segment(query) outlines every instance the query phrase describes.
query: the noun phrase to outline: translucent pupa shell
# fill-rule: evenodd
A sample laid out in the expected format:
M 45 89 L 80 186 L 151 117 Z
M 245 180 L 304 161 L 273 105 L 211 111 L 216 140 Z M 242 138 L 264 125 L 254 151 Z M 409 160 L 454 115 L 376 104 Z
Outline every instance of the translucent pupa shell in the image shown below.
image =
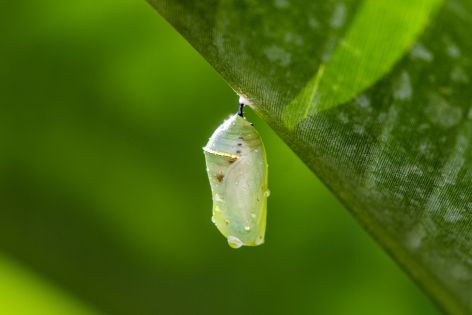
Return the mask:
M 238 248 L 242 246 L 257 246 L 264 242 L 266 223 L 266 214 L 268 191 L 267 185 L 268 179 L 268 169 L 265 151 L 261 138 L 255 128 L 244 118 L 236 114 L 219 126 L 211 137 L 207 145 L 203 148 L 205 156 L 207 168 L 213 199 L 213 212 L 212 221 L 223 235 L 227 238 L 229 245 L 234 248 Z

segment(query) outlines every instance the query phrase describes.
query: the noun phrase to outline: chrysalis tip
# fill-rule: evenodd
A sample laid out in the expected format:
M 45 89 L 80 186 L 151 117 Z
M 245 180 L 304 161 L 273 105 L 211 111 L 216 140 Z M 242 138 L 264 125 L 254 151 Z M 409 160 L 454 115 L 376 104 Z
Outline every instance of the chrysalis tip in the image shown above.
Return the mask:
M 229 246 L 236 249 L 241 247 L 243 246 L 243 242 L 238 238 L 230 235 L 227 239 L 228 243 Z

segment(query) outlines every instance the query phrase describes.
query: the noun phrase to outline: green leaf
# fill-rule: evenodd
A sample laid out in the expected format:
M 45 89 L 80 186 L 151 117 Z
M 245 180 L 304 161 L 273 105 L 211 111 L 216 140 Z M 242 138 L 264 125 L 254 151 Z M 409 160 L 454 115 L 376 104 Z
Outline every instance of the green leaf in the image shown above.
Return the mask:
M 425 0 L 391 1 L 316 1 L 286 0 L 264 1 L 234 0 L 220 1 L 150 0 L 151 4 L 209 61 L 237 93 L 252 101 L 254 108 L 307 164 L 333 191 L 382 245 L 429 294 L 448 312 L 456 314 L 472 313 L 472 145 L 472 92 L 469 86 L 472 73 L 472 44 L 469 31 L 472 26 L 472 2 L 464 0 L 429 1 Z
M 10 314 L 33 315 L 39 314 L 58 315 L 68 314 L 73 315 L 93 315 L 99 313 L 89 307 L 87 307 L 75 299 L 66 294 L 57 287 L 35 275 L 35 274 L 0 255 L 0 277 L 2 280 L 0 283 L 0 295 L 2 299 L 1 311 L 5 314 Z

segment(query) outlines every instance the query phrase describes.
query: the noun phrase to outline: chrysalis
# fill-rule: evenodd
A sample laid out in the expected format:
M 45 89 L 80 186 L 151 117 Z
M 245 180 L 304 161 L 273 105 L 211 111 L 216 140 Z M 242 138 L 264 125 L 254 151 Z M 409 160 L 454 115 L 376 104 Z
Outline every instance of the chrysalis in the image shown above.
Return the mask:
M 267 187 L 268 175 L 268 168 L 265 151 L 261 138 L 255 128 L 243 117 L 243 108 L 244 104 L 240 99 L 240 105 L 238 113 L 232 116 L 216 129 L 207 144 L 203 149 L 204 151 L 213 200 L 213 212 L 212 221 L 227 239 L 229 245 L 234 248 L 238 248 L 242 246 L 257 246 L 264 242 L 266 222 L 266 211 L 267 199 L 269 192 Z

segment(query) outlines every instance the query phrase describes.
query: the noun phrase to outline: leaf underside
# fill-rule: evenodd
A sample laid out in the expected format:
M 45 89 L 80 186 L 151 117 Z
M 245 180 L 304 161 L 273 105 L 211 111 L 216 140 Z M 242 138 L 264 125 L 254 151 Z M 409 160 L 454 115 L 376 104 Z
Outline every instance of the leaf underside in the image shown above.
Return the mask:
M 472 145 L 472 91 L 468 88 L 472 74 L 472 43 L 469 31 L 472 26 L 472 2 L 464 0 L 414 0 L 316 1 L 286 0 L 264 1 L 234 0 L 220 1 L 148 0 L 210 63 L 237 93 L 251 100 L 254 108 L 306 163 L 333 191 L 380 243 L 431 296 L 448 312 L 456 314 L 472 313 Z

